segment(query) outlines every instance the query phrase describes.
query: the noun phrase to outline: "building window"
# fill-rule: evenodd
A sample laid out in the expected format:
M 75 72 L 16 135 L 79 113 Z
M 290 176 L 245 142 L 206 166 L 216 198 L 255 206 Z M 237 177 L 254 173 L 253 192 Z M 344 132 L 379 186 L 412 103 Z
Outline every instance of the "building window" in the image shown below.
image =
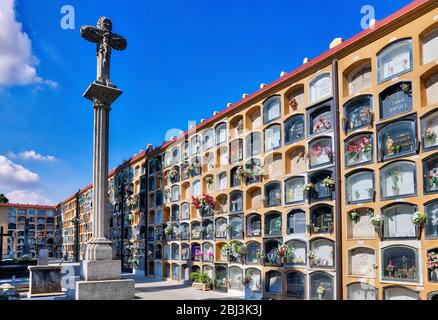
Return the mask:
M 261 236 L 261 216 L 258 214 L 250 214 L 246 219 L 247 228 L 246 233 L 247 236 Z
M 237 187 L 241 185 L 241 180 L 240 180 L 237 172 L 239 168 L 240 167 L 235 167 L 231 169 L 230 174 L 231 175 L 230 180 L 230 186 L 233 187 Z
M 326 105 L 315 107 L 309 110 L 308 115 L 308 121 L 309 125 L 308 126 L 309 136 L 322 133 L 333 129 L 333 122 L 332 118 L 331 103 L 330 105 Z
M 438 201 L 434 201 L 425 205 L 425 209 L 427 216 L 428 220 L 426 226 L 426 235 L 430 237 L 438 237 Z
M 171 200 L 172 202 L 179 201 L 180 195 L 180 193 L 179 186 L 177 185 L 171 187 Z
M 324 179 L 328 178 L 332 179 L 333 174 L 332 171 L 328 170 L 322 170 L 315 172 L 310 175 L 308 180 L 309 180 L 312 186 L 312 190 L 309 191 L 309 195 L 311 200 L 321 200 L 329 198 L 333 197 L 332 196 L 333 190 L 323 184 Z
M 423 178 L 424 192 L 427 193 L 434 193 L 438 192 L 438 153 L 435 154 L 423 160 Z
M 355 276 L 366 277 L 373 277 L 375 274 L 376 261 L 375 254 L 374 250 L 369 248 L 354 248 L 349 251 L 349 265 L 348 263 L 349 269 L 349 275 Z
M 257 269 L 253 268 L 250 268 L 246 269 L 246 276 L 250 278 L 251 279 L 250 282 L 249 286 L 252 292 L 261 292 L 262 288 L 261 287 L 261 271 Z
M 315 272 L 310 275 L 310 282 L 309 280 L 310 285 L 309 296 L 310 300 L 334 300 L 334 281 L 332 276 L 324 272 Z
M 379 53 L 377 57 L 378 71 L 378 82 L 380 83 L 387 80 L 395 77 L 411 70 L 412 68 L 412 39 L 405 39 L 391 44 L 385 48 Z
M 155 204 L 157 206 L 162 206 L 163 204 L 163 192 L 160 190 L 159 189 L 156 193 Z
M 164 168 L 165 168 L 169 167 L 172 163 L 172 156 L 170 152 L 166 152 L 164 155 Z
M 247 175 L 246 176 L 246 183 L 247 185 L 255 183 L 261 182 L 262 178 L 264 174 L 264 170 L 260 160 L 256 158 L 251 159 L 245 163 L 245 167 Z
M 266 215 L 265 220 L 265 236 L 281 236 L 282 232 L 282 220 L 281 213 L 277 212 L 271 212 Z
M 429 77 L 424 79 L 425 96 L 425 104 L 428 106 L 434 105 L 438 103 L 438 73 L 435 73 Z
M 345 115 L 345 131 L 348 132 L 367 126 L 371 125 L 372 117 L 372 96 L 360 96 L 362 97 L 355 98 L 346 104 L 344 109 Z
M 434 29 L 425 35 L 422 40 L 422 44 L 423 64 L 427 64 L 438 60 L 438 28 L 434 28 Z
M 215 223 L 216 224 L 215 229 L 215 235 L 216 239 L 226 239 L 227 237 L 227 220 L 224 218 L 218 218 Z
M 190 204 L 188 203 L 182 203 L 181 206 L 181 219 L 183 220 L 190 219 Z
M 210 220 L 205 220 L 202 222 L 203 230 L 203 240 L 213 240 L 214 238 L 214 226 L 212 221 Z
M 287 246 L 292 249 L 292 253 L 286 260 L 286 264 L 295 265 L 306 265 L 307 263 L 307 246 L 305 241 L 297 240 L 291 240 L 287 242 L 286 243 Z
M 174 222 L 178 222 L 179 220 L 180 214 L 180 210 L 179 205 L 172 205 L 171 210 L 171 216 L 172 214 L 171 221 Z
M 276 206 L 280 206 L 281 204 L 281 187 L 279 182 L 271 182 L 267 184 L 266 183 L 264 192 L 265 194 L 265 207 Z
M 370 209 L 364 208 L 360 208 L 353 211 L 359 216 L 353 221 L 351 218 L 353 212 L 349 212 L 350 219 L 350 223 L 348 225 L 349 230 L 348 231 L 348 237 L 351 239 L 370 239 L 374 238 L 375 234 L 375 230 L 373 226 L 370 221 L 370 217 L 369 213 L 375 213 Z
M 202 231 L 201 224 L 198 222 L 192 222 L 191 227 L 191 238 L 195 240 L 200 240 L 202 235 Z
M 245 157 L 248 159 L 258 155 L 261 153 L 261 133 L 259 132 L 255 132 L 248 134 L 245 140 L 246 146 Z
M 224 266 L 220 265 L 216 265 L 215 268 L 215 289 L 219 291 L 226 292 L 228 287 L 228 268 Z
M 265 288 L 266 292 L 273 294 L 281 294 L 282 292 L 282 277 L 280 272 L 276 271 L 268 271 L 265 276 Z
M 309 102 L 312 103 L 319 101 L 330 96 L 331 94 L 331 77 L 329 73 L 325 73 L 321 75 L 320 75 L 311 81 L 309 85 Z
M 310 246 L 311 250 L 311 254 L 309 258 L 310 267 L 315 268 L 334 267 L 334 242 L 330 240 L 323 238 L 319 238 L 311 241 Z
M 212 129 L 208 129 L 210 130 L 206 130 L 203 135 L 203 150 L 206 151 L 213 147 L 213 140 L 214 134 Z
M 305 178 L 303 177 L 293 177 L 288 179 L 284 182 L 285 190 L 285 203 L 287 204 L 291 204 L 295 203 L 302 202 L 305 200 L 304 193 L 304 189 L 303 189 L 305 182 Z
M 174 260 L 179 260 L 179 245 L 175 243 L 174 242 L 171 246 L 171 259 Z
M 185 141 L 182 145 L 182 160 L 187 160 L 189 158 L 190 154 L 190 145 L 188 141 Z
M 230 195 L 230 212 L 242 212 L 243 210 L 243 192 L 241 191 L 233 191 Z
M 311 231 L 313 233 L 331 233 L 333 229 L 333 207 L 326 205 L 319 205 L 319 206 L 312 208 L 310 213 Z
M 233 239 L 243 239 L 244 235 L 243 218 L 239 216 L 235 216 L 230 219 L 231 231 L 230 238 Z
M 377 289 L 374 287 L 365 283 L 354 283 L 347 285 L 347 299 L 350 300 L 377 300 L 378 295 L 377 293 Z
M 290 211 L 287 215 L 287 234 L 301 234 L 306 233 L 306 212 L 300 209 Z
M 260 263 L 260 259 L 258 256 L 261 250 L 261 246 L 260 243 L 253 241 L 252 241 L 248 243 L 247 244 L 246 263 L 251 264 L 258 264 Z
M 302 272 L 292 271 L 286 274 L 287 295 L 293 297 L 303 299 L 305 298 L 305 276 Z
M 415 154 L 417 149 L 417 139 L 416 120 L 416 116 L 414 115 L 393 122 L 388 124 L 379 125 L 377 126 L 378 142 L 378 152 L 379 160 L 381 161 Z
M 173 149 L 172 154 L 172 163 L 175 164 L 179 163 L 180 159 L 180 151 L 179 147 L 177 147 Z
M 218 175 L 218 191 L 223 190 L 227 188 L 227 173 L 225 172 L 223 172 Z
M 411 111 L 413 106 L 412 97 L 412 82 L 400 82 L 389 87 L 379 94 L 380 106 L 380 119 L 385 119 L 394 116 L 398 115 L 405 112 Z
M 389 287 L 383 288 L 383 299 L 386 300 L 420 300 L 420 296 L 418 292 L 405 287 L 397 286 L 393 286 Z
M 419 277 L 418 254 L 417 249 L 410 247 L 406 246 L 394 245 L 382 249 L 382 279 L 385 280 L 401 281 L 412 282 L 419 282 Z
M 181 239 L 182 240 L 189 240 L 190 236 L 189 228 L 189 224 L 187 223 L 183 223 L 180 225 Z
M 264 134 L 264 139 L 265 153 L 272 151 L 281 147 L 281 126 L 277 124 L 275 124 L 265 129 Z
M 374 175 L 373 171 L 358 171 L 354 173 L 347 176 L 346 181 L 346 189 L 347 203 L 365 202 L 369 201 L 373 201 L 374 195 Z
M 373 155 L 374 151 L 372 134 L 365 134 L 363 135 L 357 135 L 346 141 L 345 146 L 345 166 L 350 167 L 355 166 L 361 164 L 368 163 L 373 161 Z
M 221 123 L 217 125 L 215 129 L 216 141 L 216 145 L 220 145 L 226 142 L 227 140 L 227 127 L 226 123 Z
M 229 284 L 229 288 L 233 290 L 243 290 L 243 281 L 242 283 L 243 275 L 243 271 L 241 268 L 234 266 L 233 266 L 229 268 L 229 276 L 230 280 Z
M 190 148 L 191 154 L 192 156 L 200 153 L 201 151 L 201 140 L 199 136 L 197 135 L 193 137 L 192 137 L 190 141 Z
M 422 141 L 423 149 L 426 150 L 433 149 L 438 147 L 438 112 L 436 111 L 429 114 L 421 120 Z
M 203 262 L 207 262 L 212 263 L 214 262 L 214 252 L 213 245 L 210 243 L 204 243 L 202 244 Z
M 232 164 L 240 161 L 243 160 L 243 140 L 241 139 L 235 139 L 237 140 L 233 140 L 230 144 L 230 160 Z
M 412 217 L 417 208 L 413 205 L 407 204 L 396 204 L 398 205 L 393 205 L 384 209 L 382 212 L 384 219 L 384 235 L 383 233 L 385 239 L 397 238 L 413 238 L 417 237 L 417 233 L 415 225 L 412 221 Z
M 285 145 L 291 144 L 304 139 L 305 137 L 305 133 L 304 116 L 302 115 L 294 115 L 285 121 L 284 126 L 284 136 Z
M 347 76 L 348 86 L 349 95 L 352 96 L 358 94 L 360 94 L 362 90 L 366 89 L 371 87 L 372 83 L 372 71 L 371 62 L 366 63 L 362 64 L 357 67 Z
M 192 187 L 192 195 L 195 196 L 200 196 L 201 194 L 201 181 L 199 180 L 195 180 L 194 182 L 193 180 Z
M 326 165 L 332 163 L 333 159 L 332 139 L 329 137 L 325 137 L 316 139 L 309 143 L 310 165 L 309 163 L 310 168 Z
M 417 194 L 416 183 L 416 170 L 415 163 L 411 162 L 403 161 L 398 161 L 390 164 L 382 168 L 380 172 L 381 190 L 381 199 L 389 199 L 393 198 L 413 196 Z
M 266 124 L 279 118 L 280 118 L 281 114 L 281 97 L 279 96 L 273 96 L 264 102 L 263 107 L 263 118 L 264 124 Z

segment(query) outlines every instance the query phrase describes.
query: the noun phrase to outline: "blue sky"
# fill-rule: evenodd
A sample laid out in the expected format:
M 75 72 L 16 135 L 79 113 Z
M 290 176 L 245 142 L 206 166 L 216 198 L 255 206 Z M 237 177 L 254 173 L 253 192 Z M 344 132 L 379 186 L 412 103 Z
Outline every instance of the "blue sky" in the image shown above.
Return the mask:
M 92 136 L 93 112 L 91 104 L 81 96 L 95 76 L 95 47 L 80 37 L 78 28 L 85 24 L 95 24 L 101 14 L 113 19 L 114 31 L 126 37 L 128 41 L 127 51 L 112 53 L 112 81 L 125 92 L 114 105 L 111 112 L 110 155 L 110 168 L 114 167 L 149 144 L 158 145 L 164 141 L 166 131 L 172 128 L 187 129 L 187 121 L 210 117 L 215 110 L 223 110 L 228 102 L 237 102 L 243 93 L 255 92 L 261 82 L 269 83 L 278 78 L 281 71 L 290 71 L 300 65 L 304 57 L 315 57 L 327 49 L 330 42 L 336 37 L 348 38 L 361 30 L 361 6 L 374 5 L 378 21 L 411 2 L 409 0 L 389 1 L 378 0 L 264 1 L 159 1 L 72 0 L 68 2 L 57 0 L 0 0 L 0 6 L 16 5 L 11 18 L 0 12 L 0 60 L 5 49 L 13 58 L 14 68 L 0 64 L 0 193 L 8 193 L 13 200 L 29 202 L 56 203 L 90 182 L 92 174 Z M 61 7 L 67 4 L 75 8 L 75 30 L 65 30 L 60 27 Z

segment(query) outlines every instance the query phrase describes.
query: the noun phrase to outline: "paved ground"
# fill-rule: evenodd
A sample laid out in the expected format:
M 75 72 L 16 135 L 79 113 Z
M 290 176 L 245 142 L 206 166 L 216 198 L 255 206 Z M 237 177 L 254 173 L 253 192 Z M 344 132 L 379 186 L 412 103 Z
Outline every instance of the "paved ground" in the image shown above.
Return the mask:
M 133 278 L 136 282 L 136 299 L 155 300 L 232 300 L 235 299 L 225 294 L 213 291 L 203 291 L 194 289 L 190 286 L 168 281 L 157 281 L 147 278 L 135 276 L 126 276 L 125 274 L 124 278 Z

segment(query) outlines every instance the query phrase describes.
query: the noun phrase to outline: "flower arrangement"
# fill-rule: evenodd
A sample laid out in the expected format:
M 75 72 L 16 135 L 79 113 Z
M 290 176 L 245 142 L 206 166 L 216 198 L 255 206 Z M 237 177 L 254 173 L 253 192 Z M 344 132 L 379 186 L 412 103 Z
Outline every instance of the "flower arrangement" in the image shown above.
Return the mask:
M 243 166 L 239 166 L 237 169 L 236 174 L 238 179 L 239 179 L 241 184 L 243 184 L 244 179 L 247 177 L 247 172 Z
M 288 246 L 284 244 L 279 246 L 278 246 L 277 250 L 277 254 L 279 257 L 284 259 L 285 258 L 289 257 L 292 253 L 293 250 Z
M 360 218 L 360 214 L 355 210 L 354 210 L 349 213 L 350 217 L 353 222 L 353 223 L 357 223 L 358 222 Z
M 195 256 L 199 258 L 202 258 L 203 254 L 204 253 L 200 250 L 199 250 L 195 252 Z
M 318 120 L 313 129 L 313 132 L 316 133 L 323 131 L 328 130 L 331 128 L 331 124 L 330 123 L 325 117 L 321 116 Z
M 170 236 L 172 235 L 174 230 L 173 228 L 174 227 L 170 225 L 168 226 L 164 229 L 164 232 L 166 236 Z
M 197 209 L 201 209 L 207 207 L 205 206 L 214 207 L 216 204 L 216 202 L 215 202 L 213 197 L 206 194 L 203 194 L 203 197 L 200 199 L 197 197 L 192 196 L 192 206 L 196 208 Z
M 395 267 L 392 263 L 392 261 L 391 259 L 389 263 L 386 267 L 386 270 L 389 274 L 389 276 L 393 276 L 392 275 L 395 269 Z
M 178 170 L 177 170 L 174 168 L 170 169 L 167 173 L 167 177 L 169 180 L 170 181 L 171 181 L 176 178 L 178 174 Z
M 373 215 L 370 219 L 371 224 L 377 229 L 383 226 L 384 222 L 383 217 L 381 215 L 377 215 L 373 214 Z
M 433 141 L 436 137 L 437 135 L 433 128 L 427 128 L 425 134 L 427 138 L 429 141 Z
M 205 180 L 208 185 L 212 185 L 214 183 L 214 179 L 213 176 L 209 176 L 205 178 Z
M 303 187 L 303 190 L 308 192 L 309 191 L 315 190 L 314 189 L 315 187 L 313 183 L 307 183 L 309 184 L 305 184 Z
M 264 252 L 259 250 L 257 250 L 256 253 L 256 258 L 261 259 L 265 257 L 266 256 Z
M 137 268 L 139 264 L 139 262 L 137 258 L 131 257 L 130 257 L 128 261 L 128 265 L 132 268 Z
M 438 269 L 438 254 L 434 252 L 429 252 L 427 255 L 427 268 L 431 271 L 435 271 L 433 270 Z
M 293 111 L 297 110 L 298 106 L 298 103 L 296 99 L 294 98 L 292 98 L 289 103 L 289 107 L 293 110 L 295 110 Z
M 411 97 L 412 97 L 412 87 L 410 83 L 402 83 L 400 86 L 401 90 L 404 91 L 405 94 Z
M 331 189 L 333 189 L 335 186 L 335 180 L 333 179 L 329 176 L 325 178 L 321 183 L 324 187 Z
M 347 146 L 347 152 L 350 157 L 350 158 L 354 158 L 358 156 L 362 152 L 368 154 L 371 150 L 371 143 L 370 139 L 366 137 L 362 137 L 359 141 L 358 143 L 352 142 Z
M 321 296 L 323 296 L 325 294 L 326 290 L 326 288 L 321 284 L 317 289 L 317 294 Z
M 325 153 L 327 157 L 331 157 L 332 153 L 332 152 L 331 148 L 327 146 L 323 146 L 322 144 L 318 143 L 314 145 L 311 150 L 311 155 L 315 156 L 313 157 L 318 157 Z
M 427 215 L 423 213 L 421 213 L 417 211 L 417 212 L 414 213 L 412 217 L 412 221 L 415 225 L 420 226 L 426 224 L 427 220 Z
M 308 259 L 311 260 L 315 259 L 315 255 L 313 251 L 311 250 L 309 250 L 307 256 L 308 254 Z
M 214 253 L 211 251 L 210 250 L 207 254 L 207 255 L 211 260 L 214 256 Z
M 222 253 L 226 255 L 226 256 L 230 256 L 232 252 L 232 248 L 230 243 L 226 243 L 226 244 L 222 246 Z
M 438 188 L 438 175 L 437 168 L 435 168 L 432 173 L 428 176 L 428 180 L 431 188 L 434 189 Z

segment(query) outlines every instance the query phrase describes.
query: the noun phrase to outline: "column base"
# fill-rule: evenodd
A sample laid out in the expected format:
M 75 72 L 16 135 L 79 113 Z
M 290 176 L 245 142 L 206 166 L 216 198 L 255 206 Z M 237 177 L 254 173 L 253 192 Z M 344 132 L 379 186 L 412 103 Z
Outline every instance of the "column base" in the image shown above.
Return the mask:
M 85 281 L 115 280 L 121 279 L 121 264 L 119 260 L 85 260 L 81 262 L 81 279 Z
M 130 279 L 116 280 L 92 281 L 82 281 L 76 282 L 76 300 L 130 300 L 135 299 L 135 281 Z

